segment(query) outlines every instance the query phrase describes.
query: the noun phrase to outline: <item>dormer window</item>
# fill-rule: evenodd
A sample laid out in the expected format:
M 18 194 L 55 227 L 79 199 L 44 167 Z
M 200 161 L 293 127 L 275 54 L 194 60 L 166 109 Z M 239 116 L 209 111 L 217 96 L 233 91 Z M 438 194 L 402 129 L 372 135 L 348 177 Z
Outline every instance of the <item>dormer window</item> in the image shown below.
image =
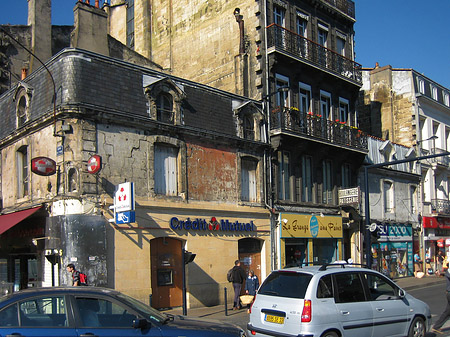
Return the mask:
M 249 101 L 244 102 L 237 100 L 233 102 L 233 108 L 237 124 L 237 133 L 239 137 L 249 140 L 256 141 L 265 141 L 265 120 L 260 109 L 253 102 Z
M 254 121 L 252 117 L 253 116 L 245 115 L 243 119 L 243 135 L 245 139 L 251 140 L 255 140 L 254 125 Z
M 182 107 L 182 103 L 186 96 L 180 85 L 167 78 L 160 78 L 149 76 L 144 76 L 144 91 L 148 101 L 148 111 L 150 118 L 159 122 L 176 125 L 183 125 Z
M 21 82 L 20 81 L 15 93 L 14 100 L 16 103 L 16 123 L 17 127 L 23 126 L 29 119 L 30 101 L 31 103 L 32 90 L 26 83 Z
M 162 122 L 169 123 L 173 123 L 173 100 L 172 96 L 164 92 L 159 94 L 156 100 L 157 118 L 157 120 Z

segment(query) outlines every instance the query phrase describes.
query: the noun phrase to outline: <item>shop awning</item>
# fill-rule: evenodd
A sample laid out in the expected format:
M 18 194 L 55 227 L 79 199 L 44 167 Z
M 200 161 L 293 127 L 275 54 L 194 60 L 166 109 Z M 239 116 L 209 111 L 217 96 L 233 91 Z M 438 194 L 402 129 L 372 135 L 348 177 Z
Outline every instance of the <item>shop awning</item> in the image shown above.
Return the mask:
M 0 215 L 0 235 L 2 234 L 23 220 L 30 216 L 36 212 L 40 209 L 41 209 L 41 206 L 33 208 L 32 208 L 8 214 L 2 215 Z

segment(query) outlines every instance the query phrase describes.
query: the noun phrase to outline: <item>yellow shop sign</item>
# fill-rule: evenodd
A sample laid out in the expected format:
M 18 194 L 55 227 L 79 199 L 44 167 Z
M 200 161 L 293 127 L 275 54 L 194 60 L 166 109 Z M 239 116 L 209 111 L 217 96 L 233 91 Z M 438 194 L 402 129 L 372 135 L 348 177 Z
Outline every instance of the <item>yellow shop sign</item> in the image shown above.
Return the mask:
M 331 216 L 323 215 L 325 216 L 304 214 L 280 213 L 281 235 L 282 238 L 342 238 L 343 234 L 342 223 L 342 217 L 338 216 Z

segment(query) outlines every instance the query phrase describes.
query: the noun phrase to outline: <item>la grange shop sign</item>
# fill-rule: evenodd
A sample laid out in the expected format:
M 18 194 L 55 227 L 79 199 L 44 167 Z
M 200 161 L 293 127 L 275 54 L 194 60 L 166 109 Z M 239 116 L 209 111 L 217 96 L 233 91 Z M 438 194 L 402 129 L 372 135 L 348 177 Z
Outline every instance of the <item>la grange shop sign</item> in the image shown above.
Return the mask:
M 174 230 L 184 230 L 219 231 L 255 231 L 256 227 L 252 221 L 248 222 L 248 223 L 236 221 L 232 222 L 227 219 L 218 221 L 214 216 L 208 221 L 205 219 L 201 219 L 199 218 L 192 220 L 189 217 L 185 220 L 180 220 L 176 217 L 172 217 L 170 221 L 170 227 Z

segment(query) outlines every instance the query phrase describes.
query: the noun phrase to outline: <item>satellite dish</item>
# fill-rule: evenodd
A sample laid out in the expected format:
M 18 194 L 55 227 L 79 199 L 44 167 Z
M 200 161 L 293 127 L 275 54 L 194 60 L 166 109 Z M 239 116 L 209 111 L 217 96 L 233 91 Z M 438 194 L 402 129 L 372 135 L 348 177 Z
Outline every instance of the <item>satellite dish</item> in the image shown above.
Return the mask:
M 369 231 L 372 232 L 376 231 L 377 229 L 377 225 L 376 223 L 372 223 L 369 227 Z

